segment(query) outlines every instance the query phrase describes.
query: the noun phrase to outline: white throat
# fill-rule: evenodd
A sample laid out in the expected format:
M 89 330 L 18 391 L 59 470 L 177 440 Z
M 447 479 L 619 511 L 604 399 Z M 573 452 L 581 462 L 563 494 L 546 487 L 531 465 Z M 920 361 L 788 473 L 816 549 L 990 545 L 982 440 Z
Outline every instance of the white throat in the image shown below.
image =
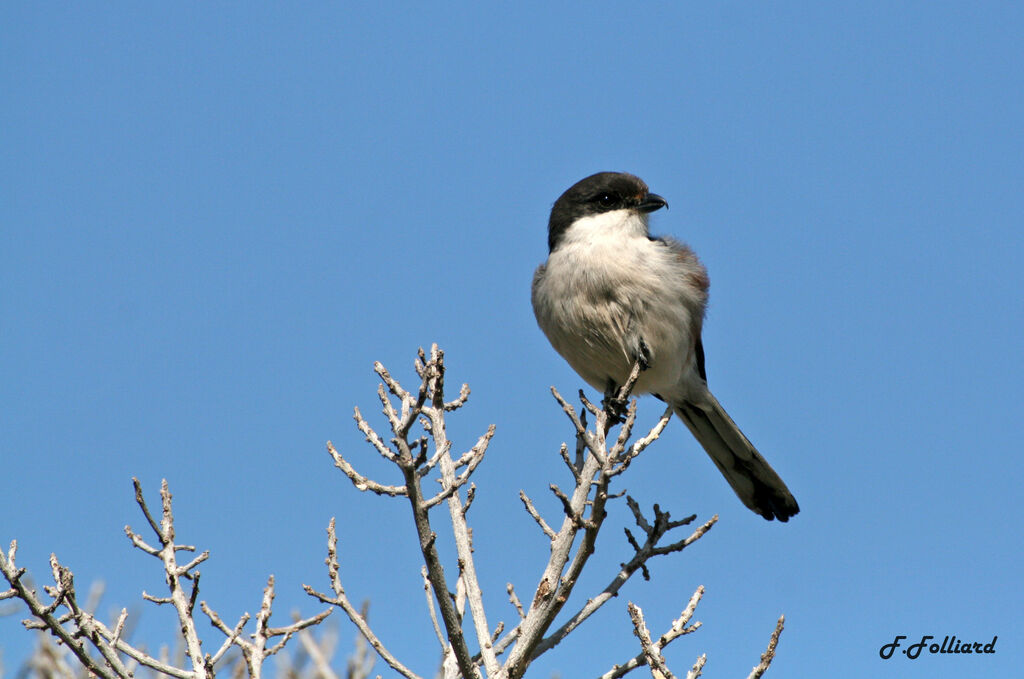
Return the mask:
M 646 239 L 649 234 L 647 219 L 647 215 L 630 209 L 621 209 L 577 219 L 566 231 L 563 237 L 562 245 L 594 244 L 601 241 L 616 241 L 640 237 Z

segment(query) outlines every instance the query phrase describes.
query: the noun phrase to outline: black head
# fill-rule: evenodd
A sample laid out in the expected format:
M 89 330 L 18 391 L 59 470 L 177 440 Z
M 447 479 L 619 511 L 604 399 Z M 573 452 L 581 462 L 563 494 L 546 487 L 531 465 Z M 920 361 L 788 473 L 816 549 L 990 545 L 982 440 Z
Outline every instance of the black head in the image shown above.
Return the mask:
M 616 210 L 629 209 L 639 212 L 648 213 L 667 206 L 665 199 L 650 192 L 646 184 L 636 176 L 627 173 L 615 172 L 601 172 L 584 178 L 565 191 L 553 205 L 549 221 L 549 251 L 553 251 L 565 232 L 577 219 Z

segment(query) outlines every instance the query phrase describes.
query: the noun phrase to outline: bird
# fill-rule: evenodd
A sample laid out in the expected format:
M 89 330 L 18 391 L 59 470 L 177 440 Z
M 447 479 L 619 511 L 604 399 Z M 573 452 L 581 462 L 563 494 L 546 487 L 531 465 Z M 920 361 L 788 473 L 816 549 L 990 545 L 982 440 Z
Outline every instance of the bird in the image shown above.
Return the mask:
M 586 383 L 608 395 L 626 382 L 636 362 L 642 367 L 633 393 L 649 393 L 671 405 L 746 507 L 765 519 L 785 522 L 799 512 L 799 505 L 785 483 L 734 422 L 708 388 L 702 334 L 710 280 L 704 266 L 689 246 L 668 236 L 652 236 L 649 229 L 649 214 L 669 206 L 665 198 L 651 192 L 640 178 L 625 172 L 598 172 L 573 184 L 553 203 L 548 224 L 548 258 L 535 270 L 530 297 L 538 325 L 554 348 Z

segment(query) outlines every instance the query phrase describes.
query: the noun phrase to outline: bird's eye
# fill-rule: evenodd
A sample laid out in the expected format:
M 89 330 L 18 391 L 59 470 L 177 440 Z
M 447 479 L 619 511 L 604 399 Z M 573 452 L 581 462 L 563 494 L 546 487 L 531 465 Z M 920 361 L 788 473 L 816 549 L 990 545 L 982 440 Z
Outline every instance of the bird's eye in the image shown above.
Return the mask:
M 615 196 L 609 193 L 602 193 L 597 198 L 597 202 L 601 205 L 605 207 L 609 207 L 613 206 L 617 203 Z

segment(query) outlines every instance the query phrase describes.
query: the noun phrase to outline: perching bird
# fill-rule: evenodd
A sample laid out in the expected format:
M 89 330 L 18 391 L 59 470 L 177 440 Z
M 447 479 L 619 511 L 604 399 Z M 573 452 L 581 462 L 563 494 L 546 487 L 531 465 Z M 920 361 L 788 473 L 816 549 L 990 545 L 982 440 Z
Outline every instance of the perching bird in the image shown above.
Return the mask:
M 667 237 L 649 235 L 648 214 L 668 205 L 663 197 L 650 192 L 642 179 L 626 173 L 602 172 L 579 181 L 560 196 L 551 210 L 548 235 L 549 259 L 536 270 L 532 286 L 532 301 L 537 322 L 555 349 L 588 384 L 607 393 L 625 383 L 637 360 L 642 368 L 634 393 L 651 393 L 671 405 L 712 459 L 742 502 L 760 516 L 785 522 L 800 509 L 784 482 L 744 435 L 708 389 L 701 333 L 710 282 L 705 269 L 689 246 Z

